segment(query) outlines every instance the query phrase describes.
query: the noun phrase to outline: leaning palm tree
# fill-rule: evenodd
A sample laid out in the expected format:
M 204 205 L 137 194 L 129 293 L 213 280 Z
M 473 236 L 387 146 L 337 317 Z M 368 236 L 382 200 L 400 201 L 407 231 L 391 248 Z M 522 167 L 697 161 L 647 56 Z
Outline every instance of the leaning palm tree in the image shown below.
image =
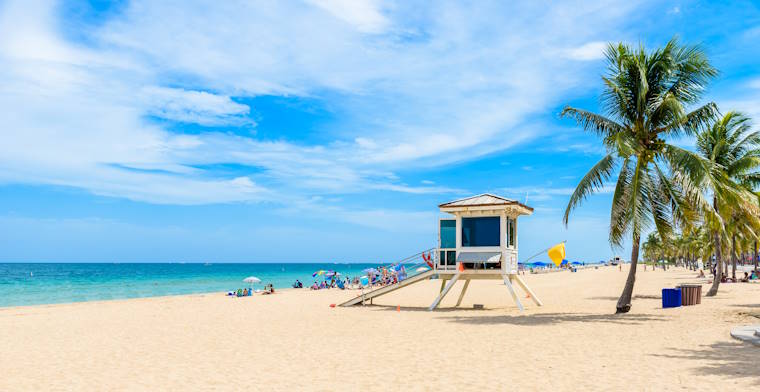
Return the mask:
M 705 125 L 717 115 L 717 106 L 711 102 L 688 113 L 687 107 L 698 102 L 706 85 L 717 74 L 700 46 L 681 45 L 674 37 L 663 47 L 647 53 L 643 46 L 636 49 L 622 43 L 608 46 L 605 52 L 607 63 L 607 75 L 603 77 L 602 114 L 570 107 L 564 109 L 561 115 L 573 118 L 582 128 L 599 136 L 606 149 L 606 155 L 581 179 L 568 203 L 563 220 L 567 226 L 571 211 L 580 205 L 589 195 L 598 191 L 617 174 L 610 216 L 609 241 L 613 247 L 621 247 L 627 234 L 632 240 L 631 265 L 623 291 L 616 305 L 616 313 L 624 313 L 630 310 L 637 266 L 641 235 L 653 225 L 662 238 L 667 238 L 673 227 L 673 223 L 695 219 L 683 198 L 683 189 L 669 177 L 671 172 L 699 165 L 710 165 L 705 160 L 688 151 L 668 143 L 666 138 L 689 134 Z
M 709 126 L 697 134 L 696 148 L 698 153 L 712 164 L 698 171 L 696 175 L 691 177 L 696 188 L 704 190 L 704 197 L 712 198 L 711 206 L 706 208 L 714 219 L 705 219 L 712 232 L 717 265 L 714 281 L 706 296 L 713 296 L 717 294 L 723 269 L 723 262 L 721 240 L 729 237 L 734 244 L 736 235 L 751 232 L 758 226 L 758 196 L 750 191 L 760 183 L 760 132 L 751 132 L 749 118 L 737 112 L 729 112 Z M 735 252 L 732 245 L 732 259 L 735 263 Z

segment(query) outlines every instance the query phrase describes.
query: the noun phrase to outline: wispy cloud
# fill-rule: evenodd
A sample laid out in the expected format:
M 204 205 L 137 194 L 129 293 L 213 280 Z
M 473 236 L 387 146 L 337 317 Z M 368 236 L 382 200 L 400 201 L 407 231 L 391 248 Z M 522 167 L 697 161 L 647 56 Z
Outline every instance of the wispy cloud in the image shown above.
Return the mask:
M 158 87 L 151 86 L 143 89 L 141 99 L 146 108 L 146 113 L 158 117 L 179 122 L 194 123 L 206 126 L 233 125 L 237 126 L 248 125 L 252 126 L 256 123 L 246 116 L 250 113 L 250 108 L 246 105 L 236 103 L 227 96 L 222 96 L 202 91 L 190 91 L 182 89 Z
M 3 141 L 0 145 L 0 182 L 75 186 L 97 194 L 155 203 L 199 204 L 238 201 L 280 201 L 284 195 L 346 194 L 376 190 L 412 193 L 457 192 L 445 187 L 407 185 L 397 172 L 465 161 L 517 146 L 542 133 L 527 120 L 582 83 L 586 64 L 556 56 L 560 52 L 582 61 L 596 58 L 598 31 L 614 32 L 617 22 L 632 6 L 627 2 L 606 8 L 581 3 L 552 6 L 525 4 L 517 13 L 493 3 L 474 7 L 452 3 L 421 9 L 405 3 L 388 4 L 371 1 L 314 1 L 295 7 L 285 2 L 247 3 L 188 1 L 182 7 L 162 2 L 133 1 L 103 22 L 84 26 L 62 26 L 61 5 L 52 1 L 29 3 L 9 0 L 0 6 L 0 105 L 4 121 Z M 254 128 L 247 105 L 230 97 L 253 97 L 264 95 L 321 98 L 323 94 L 335 97 L 330 104 L 351 115 L 335 122 L 315 145 L 300 139 L 307 130 L 283 130 L 277 138 L 262 139 L 254 133 L 228 133 L 228 126 Z M 208 169 L 217 164 L 232 164 L 251 169 L 233 175 Z M 188 135 L 177 131 L 177 124 L 194 123 L 208 128 Z M 581 30 L 572 20 L 592 13 L 596 15 Z M 87 39 L 73 40 L 65 29 L 74 28 Z M 172 124 L 151 121 L 151 115 Z
M 598 60 L 604 58 L 604 50 L 608 44 L 602 41 L 594 41 L 582 45 L 578 47 L 572 48 L 565 51 L 566 56 L 571 59 L 583 61 Z
M 387 28 L 390 22 L 383 14 L 378 1 L 370 0 L 308 0 L 306 1 L 326 10 L 335 17 L 355 27 L 360 31 L 368 33 L 381 33 Z
M 562 187 L 540 186 L 522 186 L 520 187 L 516 187 L 502 188 L 501 190 L 504 194 L 524 200 L 526 197 L 530 200 L 537 201 L 544 201 L 552 199 L 556 197 L 568 197 L 575 191 L 575 187 Z M 608 194 L 614 192 L 615 183 L 609 183 L 602 186 L 595 194 Z

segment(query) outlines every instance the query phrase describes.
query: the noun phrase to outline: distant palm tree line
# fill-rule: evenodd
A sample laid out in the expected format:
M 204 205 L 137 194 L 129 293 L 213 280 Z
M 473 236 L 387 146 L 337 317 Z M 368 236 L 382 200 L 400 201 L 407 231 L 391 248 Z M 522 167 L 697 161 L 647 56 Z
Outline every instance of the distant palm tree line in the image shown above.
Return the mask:
M 609 44 L 606 50 L 607 72 L 603 77 L 602 114 L 570 107 L 565 108 L 561 115 L 575 120 L 583 129 L 600 137 L 607 153 L 580 181 L 570 198 L 563 219 L 567 226 L 571 212 L 590 195 L 601 190 L 609 181 L 615 181 L 610 217 L 609 242 L 619 248 L 627 237 L 632 240 L 631 265 L 623 291 L 616 305 L 617 314 L 630 311 L 642 236 L 651 231 L 642 247 L 647 260 L 675 259 L 693 267 L 698 257 L 711 263 L 714 255 L 717 272 L 722 270 L 728 254 L 734 265 L 737 258 L 751 250 L 757 254 L 757 240 L 760 235 L 760 198 L 755 191 L 760 183 L 760 133 L 751 131 L 749 118 L 738 112 L 721 113 L 715 103 L 698 104 L 707 85 L 718 74 L 700 45 L 682 45 L 674 37 L 665 46 L 652 51 L 623 44 Z M 671 141 L 683 136 L 696 138 L 694 149 L 682 148 Z M 721 280 L 718 272 L 707 295 L 715 295 Z

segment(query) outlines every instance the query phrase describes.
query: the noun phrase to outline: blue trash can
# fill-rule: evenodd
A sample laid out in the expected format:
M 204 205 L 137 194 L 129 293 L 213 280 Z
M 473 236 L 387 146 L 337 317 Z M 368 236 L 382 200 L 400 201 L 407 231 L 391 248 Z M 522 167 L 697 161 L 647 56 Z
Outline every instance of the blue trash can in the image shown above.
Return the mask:
M 681 290 L 679 289 L 664 288 L 662 291 L 662 308 L 668 308 L 679 307 L 681 306 L 682 298 Z

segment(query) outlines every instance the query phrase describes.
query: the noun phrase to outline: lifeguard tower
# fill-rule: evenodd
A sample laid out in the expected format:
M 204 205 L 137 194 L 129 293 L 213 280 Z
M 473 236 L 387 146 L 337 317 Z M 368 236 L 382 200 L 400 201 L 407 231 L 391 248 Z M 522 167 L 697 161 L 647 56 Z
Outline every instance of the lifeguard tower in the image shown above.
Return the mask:
M 471 280 L 478 279 L 495 279 L 502 280 L 520 310 L 524 310 L 513 285 L 515 283 L 521 287 L 538 306 L 543 304 L 518 275 L 518 217 L 522 215 L 532 215 L 533 209 L 517 201 L 490 194 L 482 194 L 476 196 L 460 199 L 439 205 L 440 211 L 450 216 L 439 219 L 439 242 L 433 257 L 427 263 L 430 269 L 396 283 L 363 294 L 341 305 L 346 306 L 355 305 L 423 280 L 437 278 L 441 280 L 441 287 L 438 296 L 428 309 L 435 310 L 459 279 L 464 281 L 456 306 L 460 305 Z

